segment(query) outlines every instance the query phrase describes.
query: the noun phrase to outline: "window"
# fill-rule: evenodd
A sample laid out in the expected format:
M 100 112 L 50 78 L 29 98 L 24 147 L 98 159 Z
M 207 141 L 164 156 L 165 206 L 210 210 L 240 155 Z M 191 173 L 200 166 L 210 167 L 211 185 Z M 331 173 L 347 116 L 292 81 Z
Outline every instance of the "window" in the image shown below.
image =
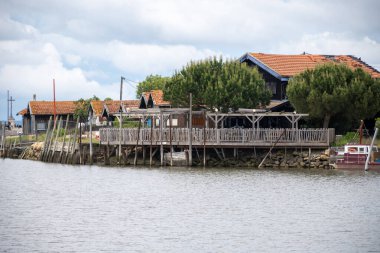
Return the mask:
M 270 90 L 271 90 L 273 95 L 276 95 L 277 93 L 277 86 L 276 82 L 268 82 L 267 85 Z
M 37 131 L 47 130 L 46 129 L 46 123 L 42 122 L 43 123 L 37 123 Z
M 178 119 L 172 119 L 172 126 L 178 126 Z M 171 125 L 170 124 L 170 119 L 168 119 L 167 122 L 167 126 Z

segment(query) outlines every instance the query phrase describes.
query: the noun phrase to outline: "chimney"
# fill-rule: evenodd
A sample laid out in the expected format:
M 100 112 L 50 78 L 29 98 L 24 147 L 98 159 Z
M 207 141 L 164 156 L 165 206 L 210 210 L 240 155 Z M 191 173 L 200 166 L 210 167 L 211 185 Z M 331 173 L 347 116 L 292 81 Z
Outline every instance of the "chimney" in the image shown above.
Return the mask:
M 33 94 L 33 101 L 36 101 L 36 94 Z

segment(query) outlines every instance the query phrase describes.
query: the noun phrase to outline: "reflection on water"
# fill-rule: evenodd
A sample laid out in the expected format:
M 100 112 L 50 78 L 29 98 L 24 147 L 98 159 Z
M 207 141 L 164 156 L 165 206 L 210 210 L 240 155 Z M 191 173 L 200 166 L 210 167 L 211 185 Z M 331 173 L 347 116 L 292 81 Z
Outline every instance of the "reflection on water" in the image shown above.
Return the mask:
M 97 252 L 102 251 L 119 252 L 252 252 L 355 252 L 380 251 L 380 174 L 363 172 L 319 171 L 300 170 L 294 171 L 273 170 L 178 168 L 124 168 L 88 166 L 69 166 L 28 161 L 0 159 L 0 251 L 11 252 L 73 252 Z

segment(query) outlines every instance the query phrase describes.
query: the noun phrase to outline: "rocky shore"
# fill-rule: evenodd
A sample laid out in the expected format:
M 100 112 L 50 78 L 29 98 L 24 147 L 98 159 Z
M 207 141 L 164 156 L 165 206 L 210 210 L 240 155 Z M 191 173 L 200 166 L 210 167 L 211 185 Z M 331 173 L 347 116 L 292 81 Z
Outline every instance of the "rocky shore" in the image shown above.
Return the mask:
M 289 169 L 293 168 L 316 169 L 331 169 L 329 165 L 329 154 L 328 150 L 314 150 L 309 155 L 309 151 L 292 150 L 288 149 L 286 153 L 283 149 L 274 150 L 268 155 L 267 154 L 268 150 L 257 150 L 257 152 L 253 152 L 250 148 L 249 150 L 240 150 L 234 157 L 232 150 L 226 150 L 225 155 L 226 156 L 220 157 L 213 151 L 208 152 L 206 159 L 207 167 L 250 167 L 257 168 L 263 160 L 266 155 L 267 156 L 261 167 L 262 168 L 280 168 Z M 28 159 L 31 160 L 38 160 L 43 149 L 43 142 L 36 142 L 27 148 L 17 156 L 12 158 Z M 101 149 L 98 149 L 94 154 L 94 163 L 100 165 L 104 165 L 104 154 Z M 198 156 L 194 151 L 193 156 L 193 166 L 203 166 L 203 156 Z M 114 151 L 109 158 L 108 165 L 118 165 L 118 160 L 115 150 Z M 129 158 L 123 161 L 123 165 L 133 165 L 134 151 L 131 151 Z M 153 166 L 160 166 L 160 158 L 156 155 L 153 159 Z M 137 165 L 143 165 L 141 150 L 139 149 Z M 149 165 L 149 159 L 144 163 Z

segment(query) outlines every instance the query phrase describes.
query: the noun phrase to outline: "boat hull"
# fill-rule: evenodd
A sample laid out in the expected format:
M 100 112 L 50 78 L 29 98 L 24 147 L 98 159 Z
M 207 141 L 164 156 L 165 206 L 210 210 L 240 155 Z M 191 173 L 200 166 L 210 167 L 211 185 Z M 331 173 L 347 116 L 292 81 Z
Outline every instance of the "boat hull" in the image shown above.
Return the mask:
M 348 170 L 354 170 L 361 171 L 365 169 L 365 163 L 359 163 L 361 164 L 355 163 L 356 164 L 350 163 L 335 163 L 330 165 L 335 169 Z M 380 163 L 369 163 L 368 166 L 368 170 L 380 172 Z

